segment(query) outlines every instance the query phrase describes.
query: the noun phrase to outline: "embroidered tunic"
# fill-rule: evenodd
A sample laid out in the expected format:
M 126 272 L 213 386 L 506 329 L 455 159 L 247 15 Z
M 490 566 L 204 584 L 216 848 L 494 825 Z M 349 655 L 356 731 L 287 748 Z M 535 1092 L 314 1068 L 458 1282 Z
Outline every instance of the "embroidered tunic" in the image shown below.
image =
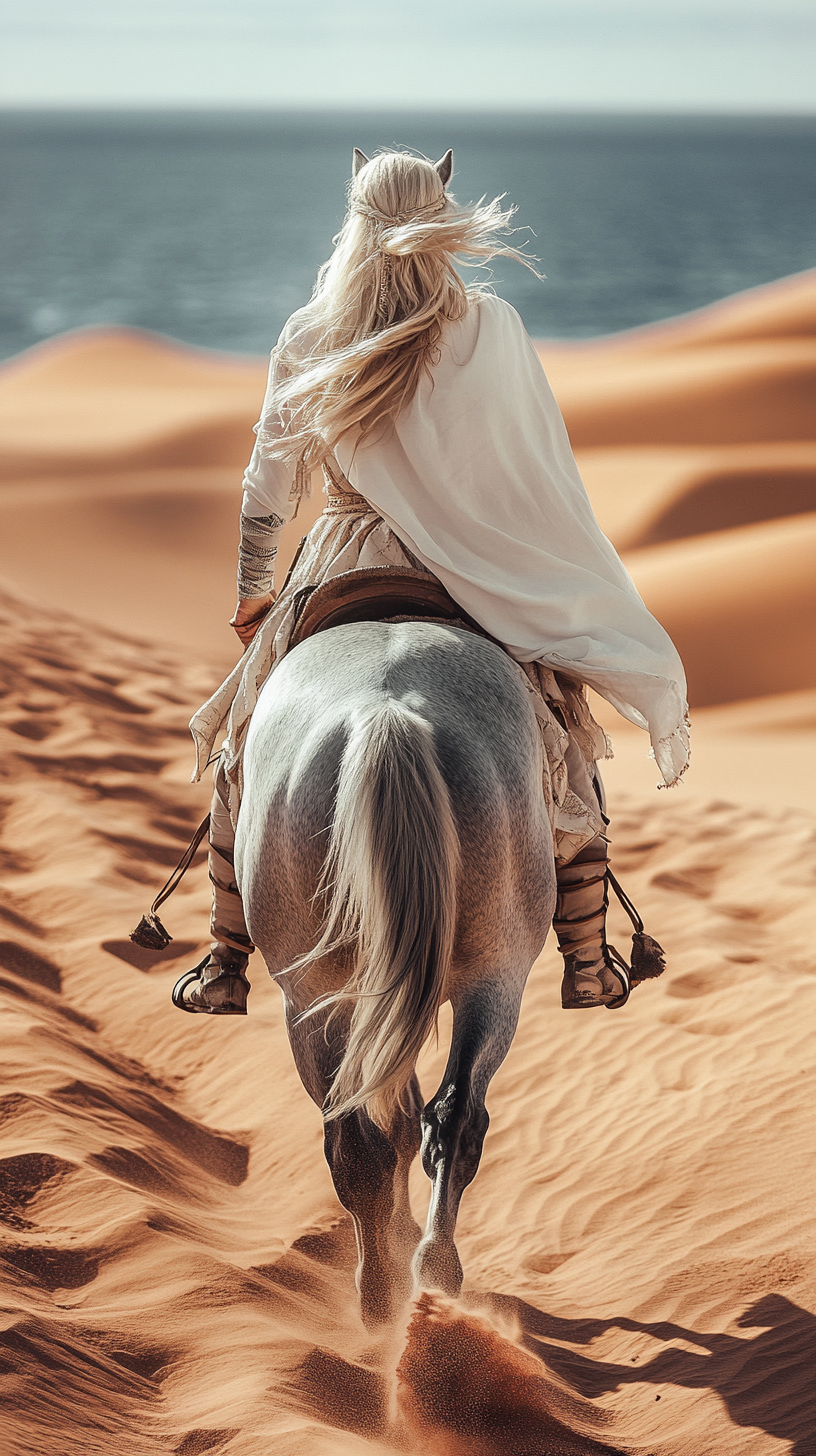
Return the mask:
M 664 629 L 648 611 L 615 550 L 598 526 L 574 459 L 563 420 L 535 350 L 515 309 L 489 294 L 476 301 L 463 319 L 446 325 L 432 372 L 423 376 L 415 396 L 387 430 L 361 443 L 351 431 L 338 442 L 334 455 L 349 483 L 372 505 L 407 549 L 441 580 L 453 598 L 520 662 L 535 662 L 572 674 L 607 698 L 624 717 L 649 731 L 656 761 L 666 784 L 675 783 L 689 761 L 685 674 L 678 653 Z M 274 550 L 275 533 L 295 513 L 292 495 L 295 461 L 270 460 L 263 446 L 284 432 L 283 422 L 264 406 L 254 452 L 244 479 L 244 516 L 266 529 L 266 551 Z

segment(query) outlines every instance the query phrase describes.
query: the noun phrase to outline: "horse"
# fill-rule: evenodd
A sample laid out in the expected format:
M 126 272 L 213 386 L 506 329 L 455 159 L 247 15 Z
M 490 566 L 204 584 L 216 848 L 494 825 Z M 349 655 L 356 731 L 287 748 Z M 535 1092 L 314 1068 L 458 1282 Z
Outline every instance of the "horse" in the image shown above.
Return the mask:
M 463 1273 L 454 1238 L 461 1195 L 477 1173 L 489 1120 L 484 1096 L 515 1034 L 525 982 L 551 925 L 556 899 L 553 840 L 542 787 L 542 743 L 522 674 L 495 643 L 464 629 L 430 621 L 348 622 L 312 636 L 285 655 L 264 684 L 246 738 L 234 862 L 250 934 L 282 991 L 289 1041 L 303 1086 L 323 1112 L 325 1154 L 339 1201 L 354 1220 L 358 1255 L 356 1279 L 362 1317 L 370 1329 L 389 1323 L 416 1290 L 460 1291 Z M 445 1001 L 453 1007 L 452 1039 L 444 1077 L 423 1107 L 415 1063 Z M 412 1217 L 408 1195 L 408 1170 L 419 1151 L 432 1188 L 424 1231 Z

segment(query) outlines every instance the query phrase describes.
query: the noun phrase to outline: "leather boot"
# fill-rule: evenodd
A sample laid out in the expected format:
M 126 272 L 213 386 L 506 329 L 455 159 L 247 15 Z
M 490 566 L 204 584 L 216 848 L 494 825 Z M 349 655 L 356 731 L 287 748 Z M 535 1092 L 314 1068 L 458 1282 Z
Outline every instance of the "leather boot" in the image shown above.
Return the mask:
M 247 953 L 220 942 L 214 942 L 209 953 L 199 965 L 184 973 L 175 984 L 172 994 L 173 1003 L 177 1008 L 188 1012 L 221 1015 L 246 1015 L 250 984 L 246 974 L 249 958 Z
M 566 964 L 561 992 L 563 1009 L 578 1009 L 605 1006 L 611 1009 L 623 1006 L 628 999 L 631 988 L 629 969 L 617 952 L 606 940 L 606 915 L 608 903 L 607 869 L 608 865 L 606 842 L 599 835 L 566 865 L 558 866 L 556 872 L 558 896 L 553 926 Z
M 172 943 L 172 937 L 158 917 L 158 909 L 174 891 L 190 866 L 205 835 L 209 832 L 209 872 L 213 890 L 211 925 L 212 940 L 210 953 L 196 966 L 182 975 L 173 987 L 172 1000 L 176 1008 L 190 1012 L 224 1015 L 246 1015 L 250 984 L 246 975 L 249 956 L 255 949 L 247 929 L 241 898 L 234 874 L 233 834 L 226 799 L 219 796 L 216 787 L 210 812 L 198 827 L 187 849 L 172 874 L 130 937 L 134 943 L 149 950 L 164 950 Z

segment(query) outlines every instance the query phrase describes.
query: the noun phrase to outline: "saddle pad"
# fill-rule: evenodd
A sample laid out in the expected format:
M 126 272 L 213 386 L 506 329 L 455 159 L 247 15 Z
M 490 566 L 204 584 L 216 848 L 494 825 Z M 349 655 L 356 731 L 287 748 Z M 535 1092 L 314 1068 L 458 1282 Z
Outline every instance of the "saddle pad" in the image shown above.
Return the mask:
M 471 626 L 479 633 L 483 630 L 470 619 L 436 579 L 416 569 L 387 566 L 351 570 L 329 579 L 314 587 L 306 587 L 296 596 L 295 621 L 289 641 L 290 649 L 319 632 L 346 623 L 392 619 L 398 617 L 408 620 L 434 618 Z

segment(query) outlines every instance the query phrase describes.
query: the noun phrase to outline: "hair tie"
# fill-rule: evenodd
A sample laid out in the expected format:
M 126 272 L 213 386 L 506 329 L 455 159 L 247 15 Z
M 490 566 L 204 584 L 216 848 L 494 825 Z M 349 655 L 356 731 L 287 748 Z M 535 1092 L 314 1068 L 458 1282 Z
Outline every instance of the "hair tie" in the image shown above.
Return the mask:
M 372 204 L 361 198 L 353 198 L 350 207 L 350 212 L 364 216 L 381 228 L 396 228 L 411 222 L 425 220 L 443 209 L 447 205 L 448 199 L 443 190 L 441 197 L 433 202 L 408 213 L 390 217 L 382 212 Z

